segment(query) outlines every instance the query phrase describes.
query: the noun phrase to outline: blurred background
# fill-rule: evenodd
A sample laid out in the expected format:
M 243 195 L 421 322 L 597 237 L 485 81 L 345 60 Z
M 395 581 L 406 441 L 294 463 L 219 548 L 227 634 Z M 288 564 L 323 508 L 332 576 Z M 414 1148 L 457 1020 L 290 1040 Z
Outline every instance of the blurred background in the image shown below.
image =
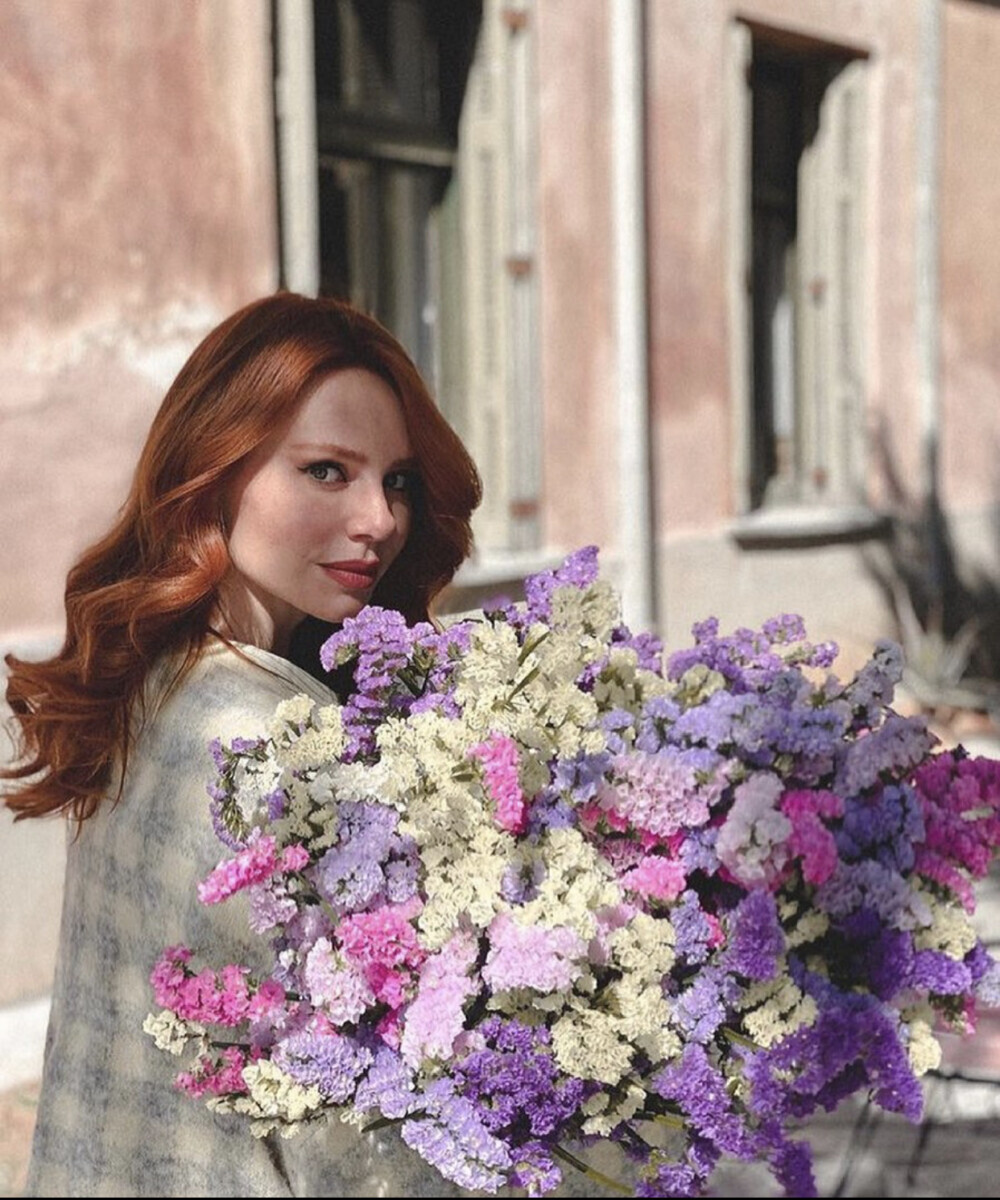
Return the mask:
M 886 634 L 905 645 L 908 700 L 962 739 L 994 736 L 1000 648 L 1000 5 L 978 0 L 0 0 L 0 651 L 45 655 L 60 645 L 65 571 L 117 511 L 151 418 L 173 376 L 203 334 L 241 304 L 279 287 L 347 297 L 382 318 L 408 347 L 479 464 L 486 484 L 475 553 L 446 601 L 453 610 L 469 607 L 594 542 L 633 627 L 655 627 L 673 648 L 687 643 L 692 622 L 714 613 L 728 629 L 787 611 L 802 613 L 812 638 L 838 640 L 845 674 Z M 14 1098 L 0 1123 L 0 1148 L 30 1132 L 59 917 L 64 830 L 59 821 L 13 823 L 0 813 L 0 1091 Z

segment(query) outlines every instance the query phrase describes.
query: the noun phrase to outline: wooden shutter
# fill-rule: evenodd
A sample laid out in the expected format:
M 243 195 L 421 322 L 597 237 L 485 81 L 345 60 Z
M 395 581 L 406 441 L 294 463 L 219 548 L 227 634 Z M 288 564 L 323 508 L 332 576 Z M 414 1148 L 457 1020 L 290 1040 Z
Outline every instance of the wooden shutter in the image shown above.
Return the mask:
M 484 501 L 475 518 L 477 545 L 485 554 L 533 549 L 538 545 L 542 423 L 537 387 L 534 249 L 534 174 L 531 150 L 533 137 L 530 2 L 503 5 L 497 0 L 486 0 L 479 43 L 467 86 L 460 127 L 457 171 L 463 255 L 465 413 L 460 425 L 484 478 Z
M 866 63 L 859 59 L 842 65 L 819 64 L 807 85 L 822 91 L 822 99 L 806 108 L 819 115 L 816 130 L 802 153 L 799 183 L 799 289 L 797 313 L 799 443 L 796 448 L 803 499 L 839 505 L 857 504 L 863 500 L 865 459 L 862 318 L 863 189 Z
M 726 73 L 726 112 L 727 128 L 726 151 L 727 247 L 727 291 L 729 322 L 729 367 L 734 456 L 735 508 L 739 514 L 750 510 L 752 461 L 751 446 L 752 412 L 751 314 L 751 122 L 752 118 L 750 76 L 752 53 L 752 37 L 750 29 L 740 21 L 733 21 L 727 29 Z

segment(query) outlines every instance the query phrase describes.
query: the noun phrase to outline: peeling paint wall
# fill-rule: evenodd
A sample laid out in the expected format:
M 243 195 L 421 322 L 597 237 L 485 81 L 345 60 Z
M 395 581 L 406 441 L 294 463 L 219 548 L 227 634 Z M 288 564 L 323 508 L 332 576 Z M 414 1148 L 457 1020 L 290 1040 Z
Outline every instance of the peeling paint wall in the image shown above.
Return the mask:
M 169 3 L 137 3 L 132 0 L 5 0 L 0 7 L 0 650 L 44 654 L 59 643 L 65 573 L 80 552 L 104 531 L 124 497 L 153 412 L 182 362 L 205 333 L 238 305 L 276 288 L 278 277 L 270 12 L 268 0 L 173 0 Z M 59 820 L 13 825 L 4 813 L 0 824 L 0 1003 L 48 991 L 59 916 L 64 829 Z
M 16 0 L 0 7 L 0 427 L 0 636 L 8 630 L 55 626 L 61 620 L 61 585 L 70 561 L 104 527 L 122 499 L 152 414 L 178 367 L 200 337 L 233 308 L 277 284 L 269 13 L 265 0 L 176 0 L 168 5 L 136 4 L 128 0 Z

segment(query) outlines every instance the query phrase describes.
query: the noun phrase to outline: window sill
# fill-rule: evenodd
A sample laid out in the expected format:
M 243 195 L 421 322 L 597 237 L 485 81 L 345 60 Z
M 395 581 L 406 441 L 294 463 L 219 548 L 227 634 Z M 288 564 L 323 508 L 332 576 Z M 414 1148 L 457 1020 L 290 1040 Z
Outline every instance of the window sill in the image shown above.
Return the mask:
M 453 581 L 454 587 L 479 588 L 521 583 L 526 576 L 559 567 L 565 559 L 565 554 L 544 550 L 490 553 L 477 560 L 469 560 L 462 564 Z
M 785 506 L 761 509 L 737 518 L 730 526 L 730 534 L 740 546 L 748 549 L 799 548 L 845 542 L 853 542 L 883 536 L 888 532 L 890 523 L 888 516 L 862 505 L 848 506 Z

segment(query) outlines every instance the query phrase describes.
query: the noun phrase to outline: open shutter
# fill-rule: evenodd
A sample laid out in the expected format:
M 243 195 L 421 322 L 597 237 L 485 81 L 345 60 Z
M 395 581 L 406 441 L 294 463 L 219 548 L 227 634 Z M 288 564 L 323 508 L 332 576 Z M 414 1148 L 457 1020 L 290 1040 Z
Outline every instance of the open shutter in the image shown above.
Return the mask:
M 750 81 L 752 38 L 750 29 L 740 21 L 733 21 L 727 29 L 726 144 L 727 247 L 727 283 L 729 323 L 729 365 L 734 456 L 735 504 L 737 513 L 747 513 L 751 507 L 752 439 L 751 382 L 752 375 L 751 336 L 751 137 L 752 103 Z
M 463 253 L 464 335 L 466 368 L 465 401 L 469 448 L 478 463 L 484 482 L 484 501 L 476 516 L 476 540 L 482 550 L 506 545 L 506 497 L 508 493 L 505 407 L 508 369 L 504 332 L 506 328 L 501 255 L 502 233 L 505 222 L 506 164 L 499 48 L 502 31 L 496 16 L 487 9 L 479 34 L 479 43 L 469 77 L 460 125 L 458 159 Z
M 537 382 L 537 360 L 533 135 L 531 60 L 531 0 L 505 5 L 498 0 L 486 0 L 479 43 L 469 78 L 461 117 L 457 172 L 463 248 L 462 283 L 466 381 L 466 415 L 460 423 L 484 480 L 484 501 L 475 518 L 477 547 L 487 555 L 536 549 L 540 540 L 539 511 L 542 424 Z
M 866 63 L 857 59 L 839 67 L 820 65 L 807 84 L 822 91 L 822 100 L 806 108 L 818 113 L 818 127 L 802 154 L 799 183 L 799 283 L 797 344 L 799 348 L 799 436 L 798 455 L 803 499 L 839 505 L 857 504 L 864 499 L 863 329 L 861 300 L 863 151 Z

